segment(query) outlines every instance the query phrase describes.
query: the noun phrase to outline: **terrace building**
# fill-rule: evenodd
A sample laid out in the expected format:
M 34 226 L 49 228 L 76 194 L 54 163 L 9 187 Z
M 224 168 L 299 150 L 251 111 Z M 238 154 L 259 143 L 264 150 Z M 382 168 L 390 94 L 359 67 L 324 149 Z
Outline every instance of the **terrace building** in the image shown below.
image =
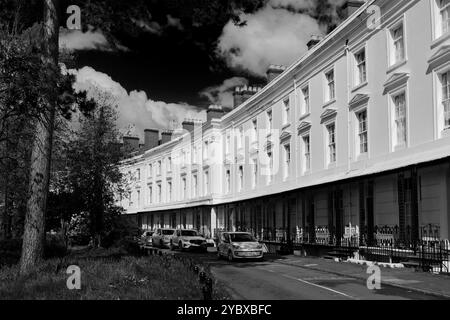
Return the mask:
M 450 0 L 369 0 L 364 2 L 349 2 L 355 8 L 344 22 L 323 39 L 315 37 L 309 44 L 310 49 L 292 65 L 285 69 L 278 67 L 269 69 L 269 83 L 263 88 L 241 88 L 234 93 L 238 104 L 231 111 L 215 106 L 208 109 L 208 121 L 202 124 L 186 121 L 183 133 L 174 133 L 171 140 L 124 161 L 122 171 L 130 176 L 130 198 L 121 200 L 128 214 L 143 228 L 168 227 L 196 228 L 208 237 L 214 237 L 218 230 L 240 230 L 252 232 L 258 239 L 304 252 L 341 247 L 364 248 L 388 246 L 408 250 L 423 241 L 431 242 L 449 239 L 450 219 Z

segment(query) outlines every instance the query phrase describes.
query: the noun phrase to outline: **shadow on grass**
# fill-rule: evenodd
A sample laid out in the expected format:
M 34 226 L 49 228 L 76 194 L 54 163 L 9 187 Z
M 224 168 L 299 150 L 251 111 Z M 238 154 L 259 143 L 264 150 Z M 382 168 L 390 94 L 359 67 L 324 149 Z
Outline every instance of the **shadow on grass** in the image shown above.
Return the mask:
M 130 256 L 121 248 L 116 249 L 108 249 L 78 250 L 62 258 L 47 260 L 37 267 L 35 271 L 25 276 L 18 276 L 18 265 L 6 266 L 0 269 L 0 299 L 20 300 L 24 299 L 37 300 L 129 300 L 203 300 L 202 288 L 198 280 L 198 276 L 192 270 L 190 260 L 171 256 L 154 256 L 144 257 Z M 81 271 L 81 290 L 67 290 L 66 282 L 69 276 L 66 272 L 69 265 L 77 265 Z M 213 291 L 213 299 L 229 299 L 229 295 L 224 291 L 220 289 L 220 285 L 214 282 Z

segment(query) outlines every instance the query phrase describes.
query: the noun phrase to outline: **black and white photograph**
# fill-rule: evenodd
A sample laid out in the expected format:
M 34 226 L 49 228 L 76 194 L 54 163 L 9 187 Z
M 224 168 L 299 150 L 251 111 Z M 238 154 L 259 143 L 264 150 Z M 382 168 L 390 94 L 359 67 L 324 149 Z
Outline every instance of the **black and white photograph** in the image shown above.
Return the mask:
M 0 305 L 9 301 L 139 300 L 147 310 L 164 310 L 163 319 L 254 318 L 281 318 L 282 302 L 313 300 L 321 302 L 337 301 L 450 300 L 450 0 L 0 0 Z

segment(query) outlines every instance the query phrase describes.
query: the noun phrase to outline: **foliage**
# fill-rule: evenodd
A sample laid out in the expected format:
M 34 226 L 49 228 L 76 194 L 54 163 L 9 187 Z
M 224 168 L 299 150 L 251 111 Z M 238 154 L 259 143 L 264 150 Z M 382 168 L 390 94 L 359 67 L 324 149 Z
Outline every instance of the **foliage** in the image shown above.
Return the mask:
M 39 300 L 43 299 L 70 300 L 76 299 L 85 300 L 115 300 L 119 299 L 158 300 L 166 299 L 179 300 L 199 300 L 203 298 L 201 288 L 197 276 L 191 269 L 187 261 L 167 256 L 155 256 L 139 258 L 135 257 L 125 257 L 118 259 L 122 254 L 118 249 L 106 250 L 97 249 L 79 254 L 74 254 L 62 260 L 58 259 L 49 260 L 40 265 L 37 270 L 24 277 L 17 275 L 17 267 L 5 267 L 0 270 L 0 299 L 32 299 Z M 68 290 L 66 286 L 67 275 L 66 270 L 69 265 L 78 265 L 81 270 L 81 290 Z M 219 297 L 216 292 L 215 299 L 225 299 L 229 296 L 222 291 Z
M 55 160 L 55 164 L 52 176 L 52 195 L 49 210 L 52 214 L 53 223 L 60 219 L 67 222 L 71 221 L 72 237 L 79 237 L 75 242 L 85 242 L 84 238 L 86 231 L 93 240 L 95 246 L 117 228 L 117 220 L 122 212 L 122 208 L 116 205 L 117 196 L 124 192 L 122 175 L 118 168 L 122 155 L 118 142 L 119 133 L 115 124 L 117 113 L 113 98 L 99 91 L 96 100 L 96 108 L 85 115 L 79 114 L 78 120 L 79 125 L 71 130 L 69 135 L 60 131 L 59 140 L 61 144 L 59 151 Z M 80 221 L 88 221 L 88 230 L 85 230 L 86 225 Z

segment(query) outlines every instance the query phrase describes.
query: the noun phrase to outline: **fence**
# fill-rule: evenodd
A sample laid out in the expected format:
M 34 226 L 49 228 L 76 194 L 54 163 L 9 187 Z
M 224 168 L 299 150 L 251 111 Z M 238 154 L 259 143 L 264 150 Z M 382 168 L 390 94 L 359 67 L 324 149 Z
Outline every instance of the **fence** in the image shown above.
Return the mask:
M 288 236 L 286 230 L 265 230 L 258 239 L 261 243 L 265 243 L 270 253 L 290 253 L 295 250 L 310 251 L 320 254 L 334 255 L 345 259 L 356 257 L 363 260 L 391 263 L 401 263 L 425 271 L 444 273 L 450 273 L 450 241 L 439 239 L 439 229 L 434 226 L 421 227 L 419 234 L 419 239 L 413 240 L 411 231 L 409 227 L 405 228 L 401 234 L 398 227 L 383 226 L 375 228 L 373 239 L 369 243 L 365 237 L 361 237 L 357 234 L 353 235 L 345 234 L 341 238 L 336 238 L 336 233 L 326 227 L 315 227 L 314 231 L 306 229 Z M 398 236 L 403 233 L 403 237 Z

